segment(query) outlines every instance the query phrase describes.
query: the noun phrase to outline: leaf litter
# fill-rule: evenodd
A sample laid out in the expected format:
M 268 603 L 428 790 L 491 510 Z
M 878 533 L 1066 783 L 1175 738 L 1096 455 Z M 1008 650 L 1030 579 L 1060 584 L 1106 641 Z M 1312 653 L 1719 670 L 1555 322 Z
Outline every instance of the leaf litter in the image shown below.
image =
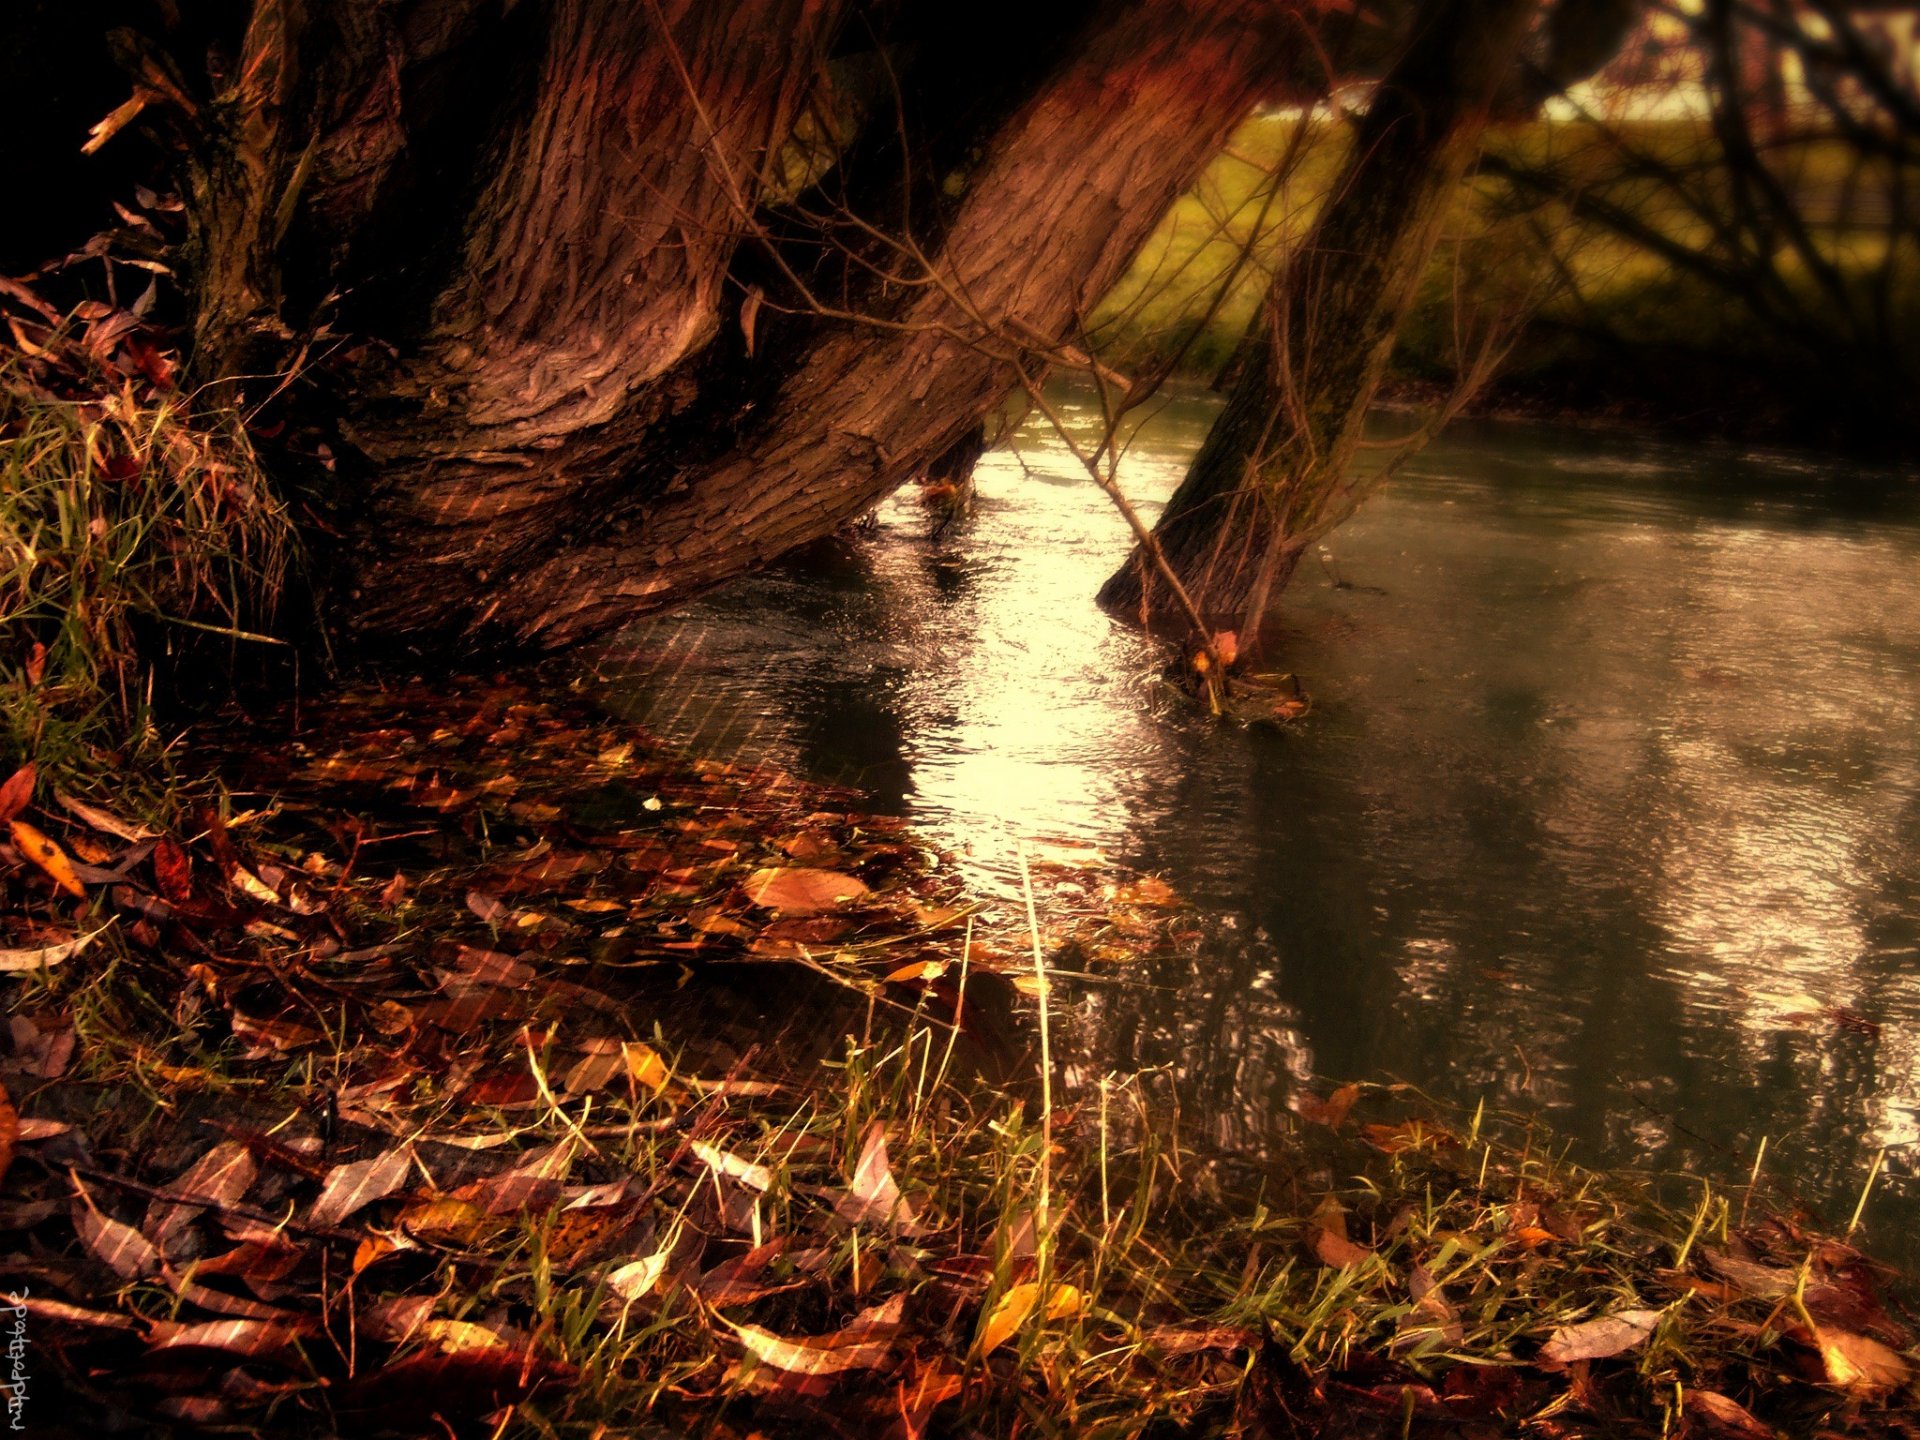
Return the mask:
M 1064 1086 L 1048 1129 L 1019 991 L 1025 920 L 981 903 L 895 819 L 864 814 L 856 797 L 762 769 L 672 756 L 642 733 L 501 682 L 339 696 L 277 756 L 239 735 L 203 758 L 235 788 L 168 834 L 124 818 L 109 797 L 37 796 L 30 769 L 0 785 L 0 956 L 55 956 L 10 966 L 11 1052 L 0 1068 L 0 1287 L 25 1306 L 67 1401 L 186 1428 L 594 1434 L 638 1420 L 711 1434 L 1669 1435 L 1916 1434 L 1911 1332 L 1890 1307 L 1892 1277 L 1796 1215 L 1722 1197 L 1670 1216 L 1649 1193 L 1571 1167 L 1517 1122 L 1455 1116 L 1401 1089 L 1352 1085 L 1294 1100 L 1299 1123 L 1245 1180 L 1198 1184 L 1249 1167 L 1184 1132 L 1142 1076 L 1092 1093 Z M 1083 854 L 1044 854 L 1034 870 L 1051 973 L 1170 954 L 1191 924 L 1168 885 Z

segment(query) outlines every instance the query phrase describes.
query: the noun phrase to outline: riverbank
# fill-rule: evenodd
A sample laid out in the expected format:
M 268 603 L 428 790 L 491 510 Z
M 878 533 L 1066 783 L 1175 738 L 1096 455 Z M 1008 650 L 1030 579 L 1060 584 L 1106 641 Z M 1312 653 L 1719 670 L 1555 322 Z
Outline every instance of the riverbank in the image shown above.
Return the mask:
M 1769 1187 L 1703 1192 L 1683 1213 L 1569 1163 L 1542 1131 L 1380 1087 L 1296 1093 L 1290 1151 L 1253 1160 L 1207 1144 L 1161 1076 L 1099 1077 L 1073 1051 L 1060 972 L 1096 961 L 1107 974 L 1192 942 L 1179 898 L 1149 875 L 1039 863 L 1032 907 L 978 899 L 899 821 L 862 812 L 860 797 L 754 767 L 683 756 L 568 699 L 476 676 L 452 685 L 337 696 L 201 741 L 191 763 L 226 780 L 172 837 L 15 781 L 8 802 L 48 849 L 14 840 L 4 875 L 12 1044 L 2 1077 L 20 1121 L 5 1189 L 8 1293 L 24 1300 L 34 1378 L 28 1422 L 274 1429 L 589 1434 L 606 1424 L 709 1433 L 1374 1434 L 1884 1434 L 1914 1421 L 1909 1334 L 1893 1276 L 1778 1206 Z

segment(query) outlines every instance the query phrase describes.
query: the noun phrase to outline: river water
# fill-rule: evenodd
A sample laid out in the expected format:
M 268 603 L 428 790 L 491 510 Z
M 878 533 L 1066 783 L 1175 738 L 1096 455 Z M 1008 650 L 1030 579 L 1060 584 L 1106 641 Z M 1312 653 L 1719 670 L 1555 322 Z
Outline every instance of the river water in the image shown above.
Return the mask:
M 1164 876 L 1208 915 L 1206 952 L 1189 970 L 1093 988 L 1079 1003 L 1093 1063 L 1118 1071 L 1165 1064 L 1223 1143 L 1253 1144 L 1302 1082 L 1403 1079 L 1447 1098 L 1542 1112 L 1583 1161 L 1743 1181 L 1764 1136 L 1768 1168 L 1843 1223 L 1879 1150 L 1887 1160 L 1866 1219 L 1873 1249 L 1920 1264 L 1920 498 L 1912 481 L 1807 461 L 1509 423 L 1458 424 L 1304 565 L 1284 598 L 1269 660 L 1302 676 L 1314 709 L 1288 730 L 1223 730 L 1165 698 L 1152 652 L 1094 608 L 1092 592 L 1127 549 L 1126 529 L 1056 435 L 1036 422 L 980 465 L 975 513 L 936 538 L 916 498 L 890 501 L 871 528 L 626 635 L 597 661 L 610 704 L 702 754 L 750 754 L 818 779 L 861 786 L 961 857 L 988 892 L 1013 886 L 1015 836 L 1085 846 Z M 1202 437 L 1216 402 L 1191 393 L 1166 401 L 1133 436 L 1122 481 L 1151 517 Z M 1090 434 L 1097 419 L 1084 398 L 1063 395 L 1068 428 Z

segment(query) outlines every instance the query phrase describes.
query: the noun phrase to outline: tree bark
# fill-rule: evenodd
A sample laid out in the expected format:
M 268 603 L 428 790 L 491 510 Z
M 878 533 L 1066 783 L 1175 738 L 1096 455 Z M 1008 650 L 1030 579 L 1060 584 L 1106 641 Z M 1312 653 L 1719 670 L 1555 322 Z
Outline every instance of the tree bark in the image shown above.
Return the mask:
M 716 331 L 726 273 L 755 203 L 767 154 L 784 136 L 815 69 L 841 0 L 751 0 L 720 6 L 693 0 L 643 0 L 611 6 L 592 0 L 555 0 L 530 110 L 499 151 L 466 230 L 461 260 L 435 305 L 428 330 L 395 359 L 373 363 L 357 377 L 345 430 L 372 470 L 368 493 L 352 498 L 360 623 L 393 632 L 431 628 L 513 567 L 552 545 L 594 490 L 607 488 L 656 421 L 689 398 L 685 389 L 664 381 Z
M 526 519 L 587 472 L 631 473 L 663 401 L 630 399 L 640 377 L 661 378 L 706 335 L 713 288 L 695 289 L 700 305 L 634 332 L 664 344 L 631 359 L 618 376 L 630 398 L 616 407 L 578 381 L 599 353 L 585 346 L 559 366 L 532 352 L 510 373 L 538 376 L 533 404 L 505 385 L 466 412 L 511 446 L 506 458 L 469 456 L 403 503 L 398 549 L 375 565 L 362 614 L 383 632 L 407 634 L 457 628 L 540 648 L 568 644 L 685 599 L 840 526 L 932 463 L 998 407 L 1018 383 L 1023 356 L 1066 338 L 1121 272 L 1166 208 L 1267 90 L 1299 28 L 1290 7 L 1219 0 L 1152 0 L 1107 14 L 990 144 L 923 275 L 909 275 L 873 325 L 856 319 L 821 328 L 817 340 L 718 454 L 603 493 L 585 539 L 500 582 L 475 570 L 518 543 Z M 567 417 L 567 438 L 550 454 L 552 416 Z M 527 310 L 531 340 L 547 329 Z M 475 607 L 472 581 L 485 585 L 485 602 Z
M 1153 532 L 1174 570 L 1209 621 L 1238 626 L 1250 636 L 1309 544 L 1352 512 L 1362 495 L 1351 465 L 1366 414 L 1459 182 L 1473 156 L 1539 0 L 1445 0 L 1424 16 L 1399 61 L 1379 85 L 1356 129 L 1344 170 L 1304 246 L 1281 270 L 1269 299 L 1265 324 L 1214 427 Z M 1172 610 L 1143 550 L 1139 548 L 1102 588 L 1101 603 L 1144 624 Z

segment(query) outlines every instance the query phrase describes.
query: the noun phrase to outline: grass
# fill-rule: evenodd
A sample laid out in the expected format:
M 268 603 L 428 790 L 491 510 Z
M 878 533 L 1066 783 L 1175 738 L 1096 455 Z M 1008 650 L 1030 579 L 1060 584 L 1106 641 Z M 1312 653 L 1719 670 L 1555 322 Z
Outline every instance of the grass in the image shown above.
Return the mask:
M 163 774 L 166 747 L 155 716 L 166 709 L 170 656 L 262 643 L 293 558 L 293 527 L 262 471 L 239 414 L 216 406 L 199 410 L 173 386 L 173 360 L 129 313 L 99 307 L 91 321 L 38 313 L 14 317 L 16 340 L 0 352 L 0 635 L 0 757 L 35 758 L 45 772 L 69 785 L 84 785 L 143 765 Z
M 10 914 L 44 912 L 34 944 L 112 914 L 114 925 L 85 956 L 14 978 L 15 1052 L 0 1071 L 29 1130 L 9 1178 L 7 1285 L 31 1287 L 29 1318 L 74 1415 L 280 1433 L 1154 1435 L 1240 1433 L 1669 1435 L 1736 1412 L 1792 1434 L 1880 1435 L 1914 1418 L 1909 1332 L 1888 1308 L 1887 1276 L 1759 1186 L 1693 1186 L 1682 1204 L 1572 1163 L 1549 1134 L 1519 1118 L 1453 1112 L 1389 1086 L 1296 1096 L 1297 1120 L 1260 1155 L 1215 1151 L 1184 1122 L 1173 1076 L 1086 1077 L 1068 1027 L 1055 1026 L 1047 1084 L 1020 989 L 1063 970 L 1090 934 L 1170 947 L 1181 918 L 1158 888 L 1119 874 L 1084 874 L 1032 916 L 983 911 L 897 827 L 788 776 L 667 756 L 638 733 L 500 684 L 339 698 L 273 757 L 240 732 L 215 760 L 261 790 L 177 838 L 191 863 L 97 855 L 126 876 L 79 921 L 24 867 L 0 874 Z M 870 887 L 854 905 L 785 914 L 750 899 L 797 855 Z M 33 820 L 80 854 L 102 837 L 44 807 Z M 246 1160 L 244 1184 L 208 1189 L 213 1152 Z M 168 1233 L 165 1203 L 185 1193 L 209 1203 Z M 1593 1340 L 1626 1313 L 1640 1326 L 1615 1348 Z

